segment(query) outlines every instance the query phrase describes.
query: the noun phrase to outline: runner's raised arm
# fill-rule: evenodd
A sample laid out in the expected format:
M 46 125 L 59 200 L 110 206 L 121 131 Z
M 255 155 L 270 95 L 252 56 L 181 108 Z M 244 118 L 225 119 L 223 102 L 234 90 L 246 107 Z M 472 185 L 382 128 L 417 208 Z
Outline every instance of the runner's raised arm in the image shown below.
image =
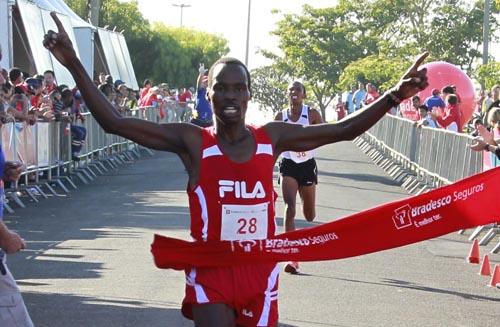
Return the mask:
M 418 56 L 413 64 L 403 76 L 398 84 L 364 109 L 358 111 L 337 123 L 311 125 L 306 127 L 298 125 L 286 124 L 279 122 L 272 122 L 266 125 L 266 130 L 273 139 L 276 149 L 275 155 L 279 155 L 281 152 L 290 150 L 295 151 L 305 151 L 313 149 L 326 144 L 347 140 L 351 140 L 366 131 L 385 115 L 388 110 L 402 101 L 414 95 L 428 86 L 427 76 L 427 72 L 426 68 L 418 68 L 428 55 L 427 51 Z
M 106 132 L 122 136 L 149 148 L 173 152 L 179 154 L 196 153 L 195 146 L 200 142 L 192 142 L 195 140 L 201 140 L 201 128 L 190 124 L 159 124 L 138 119 L 123 117 L 104 96 L 98 89 L 86 72 L 81 62 L 77 56 L 71 41 L 56 13 L 51 12 L 51 15 L 56 24 L 58 29 L 57 33 L 50 29 L 44 37 L 43 44 L 56 58 L 59 62 L 67 68 L 75 80 L 78 87 L 82 94 L 89 109 L 98 122 Z M 192 151 L 188 151 L 189 144 L 191 144 Z

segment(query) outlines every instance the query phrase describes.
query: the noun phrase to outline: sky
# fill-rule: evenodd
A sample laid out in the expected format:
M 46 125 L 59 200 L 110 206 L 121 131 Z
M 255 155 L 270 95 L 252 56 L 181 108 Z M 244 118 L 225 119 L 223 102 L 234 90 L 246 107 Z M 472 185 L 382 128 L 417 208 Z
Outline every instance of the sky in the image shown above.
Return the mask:
M 152 22 L 161 22 L 173 26 L 180 26 L 181 9 L 172 4 L 185 4 L 190 6 L 183 9 L 183 26 L 223 36 L 229 41 L 230 55 L 244 61 L 245 59 L 247 24 L 248 0 L 179 0 L 175 1 L 169 0 L 160 1 L 150 0 L 138 0 L 140 10 L 145 18 Z M 277 38 L 270 35 L 276 24 L 285 13 L 301 13 L 303 4 L 307 4 L 317 8 L 330 7 L 336 4 L 337 0 L 251 0 L 251 10 L 248 67 L 252 69 L 269 63 L 263 56 L 255 54 L 260 48 L 277 52 Z M 272 9 L 279 9 L 282 14 L 271 14 Z
M 248 0 L 165 0 L 161 1 L 153 0 L 138 0 L 139 8 L 145 18 L 152 22 L 161 22 L 173 26 L 180 26 L 181 10 L 172 4 L 185 4 L 190 6 L 183 9 L 183 26 L 223 36 L 229 41 L 230 55 L 244 61 L 245 59 Z M 269 34 L 276 28 L 276 22 L 280 20 L 286 13 L 302 13 L 302 6 L 306 4 L 319 8 L 335 6 L 337 0 L 251 0 L 250 38 L 249 47 L 249 58 L 248 65 L 251 69 L 271 63 L 262 56 L 255 53 L 260 49 L 264 49 L 279 53 L 277 45 L 278 38 Z M 490 44 L 490 54 L 494 56 L 496 60 L 500 60 L 500 44 Z M 272 9 L 280 9 L 280 14 L 271 14 Z M 495 32 L 499 34 L 500 30 Z

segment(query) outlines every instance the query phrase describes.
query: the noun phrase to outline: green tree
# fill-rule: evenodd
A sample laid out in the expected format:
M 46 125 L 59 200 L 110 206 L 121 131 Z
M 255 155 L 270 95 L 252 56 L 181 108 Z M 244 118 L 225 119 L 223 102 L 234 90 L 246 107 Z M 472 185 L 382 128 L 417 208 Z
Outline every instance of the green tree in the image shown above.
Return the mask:
M 384 91 L 388 89 L 397 83 L 400 77 L 406 69 L 405 64 L 408 65 L 403 60 L 395 58 L 389 58 L 382 55 L 373 55 L 358 60 L 348 65 L 341 75 L 338 89 L 349 90 L 351 85 L 355 85 L 359 82 L 367 83 L 368 82 L 373 83 L 379 90 Z
M 500 84 L 500 62 L 496 61 L 491 61 L 485 65 L 481 65 L 477 68 L 474 76 L 482 86 L 483 84 L 486 90 L 490 90 L 494 85 Z
M 215 61 L 229 52 L 227 40 L 215 35 L 186 28 L 170 27 L 160 23 L 154 23 L 152 27 L 154 34 L 158 36 L 158 55 L 156 60 L 152 62 L 159 69 L 151 75 L 156 80 L 162 80 L 177 86 L 193 86 L 197 79 L 199 63 L 203 63 L 207 66 L 212 65 Z
M 267 110 L 271 110 L 275 114 L 286 107 L 287 102 L 286 89 L 290 78 L 286 71 L 275 64 L 273 65 L 260 67 L 251 71 L 252 80 L 252 96 L 253 100 L 260 104 L 261 107 Z
M 290 75 L 304 80 L 309 92 L 313 94 L 315 102 L 319 107 L 324 118 L 325 116 L 325 109 L 333 99 L 335 92 L 335 86 L 343 70 L 349 63 L 376 51 L 376 44 L 375 40 L 363 33 L 358 24 L 353 22 L 358 18 L 353 16 L 359 8 L 352 5 L 347 1 L 341 0 L 339 5 L 331 8 L 315 9 L 310 6 L 304 6 L 302 14 L 287 14 L 277 25 L 277 29 L 272 33 L 279 37 L 279 47 L 283 53 L 283 57 L 278 60 L 286 62 L 291 71 Z
M 215 35 L 182 28 L 171 28 L 159 23 L 151 25 L 142 15 L 139 9 L 137 0 L 128 1 L 110 0 L 103 0 L 99 15 L 99 26 L 107 26 L 118 31 L 123 31 L 130 53 L 132 61 L 139 83 L 146 78 L 151 78 L 155 83 L 164 82 L 177 86 L 191 86 L 196 82 L 198 63 L 204 63 L 208 66 L 221 56 L 229 52 L 226 39 Z M 72 9 L 85 20 L 88 15 L 88 9 L 87 0 L 65 0 Z

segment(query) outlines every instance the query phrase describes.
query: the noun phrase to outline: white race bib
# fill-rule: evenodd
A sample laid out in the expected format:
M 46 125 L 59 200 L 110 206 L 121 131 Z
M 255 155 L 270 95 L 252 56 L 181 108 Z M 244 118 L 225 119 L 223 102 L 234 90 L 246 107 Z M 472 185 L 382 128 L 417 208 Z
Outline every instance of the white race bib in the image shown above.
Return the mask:
M 262 239 L 267 238 L 268 228 L 268 203 L 261 203 L 263 204 L 249 205 L 222 205 L 221 240 L 239 240 Z

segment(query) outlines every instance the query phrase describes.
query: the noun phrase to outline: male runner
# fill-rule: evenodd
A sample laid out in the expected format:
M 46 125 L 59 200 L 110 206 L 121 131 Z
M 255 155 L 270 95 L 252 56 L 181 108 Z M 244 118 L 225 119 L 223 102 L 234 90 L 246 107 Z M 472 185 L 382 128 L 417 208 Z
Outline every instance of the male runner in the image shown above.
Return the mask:
M 297 191 L 299 193 L 302 203 L 302 208 L 303 214 L 307 221 L 313 221 L 315 217 L 315 195 L 317 180 L 317 166 L 314 157 L 314 150 L 300 152 L 286 151 L 282 153 L 282 159 L 280 165 L 280 174 L 283 199 L 285 204 L 285 232 L 287 232 L 295 230 L 296 200 Z M 282 111 L 276 115 L 275 120 L 298 125 L 306 126 L 323 123 L 323 119 L 318 111 L 305 105 L 306 91 L 305 87 L 301 82 L 295 81 L 288 86 L 289 104 L 289 108 Z M 288 262 L 285 266 L 284 271 L 293 274 L 298 273 L 299 267 L 298 262 Z
M 51 13 L 60 32 L 48 31 L 44 38 L 44 45 L 72 74 L 91 112 L 106 132 L 120 135 L 149 148 L 176 153 L 182 159 L 188 174 L 188 192 L 191 217 L 191 234 L 197 240 L 240 240 L 240 244 L 253 245 L 256 239 L 263 239 L 274 235 L 274 205 L 275 195 L 272 185 L 273 164 L 283 151 L 306 151 L 329 143 L 353 139 L 377 122 L 392 106 L 428 87 L 426 69 L 416 70 L 428 54 L 422 54 L 408 71 L 398 85 L 366 108 L 337 124 L 320 124 L 305 127 L 281 122 L 271 122 L 262 127 L 254 127 L 244 124 L 248 103 L 252 95 L 250 75 L 245 65 L 234 58 L 221 58 L 210 68 L 208 78 L 208 93 L 216 118 L 215 127 L 204 129 L 192 124 L 180 123 L 161 124 L 128 117 L 122 117 L 97 89 L 77 57 L 70 40 L 56 14 Z M 277 298 L 278 271 L 274 265 L 257 265 L 237 266 L 226 268 L 192 268 L 186 270 L 186 296 L 183 302 L 182 311 L 184 315 L 194 320 L 196 326 L 276 326 L 278 321 Z

